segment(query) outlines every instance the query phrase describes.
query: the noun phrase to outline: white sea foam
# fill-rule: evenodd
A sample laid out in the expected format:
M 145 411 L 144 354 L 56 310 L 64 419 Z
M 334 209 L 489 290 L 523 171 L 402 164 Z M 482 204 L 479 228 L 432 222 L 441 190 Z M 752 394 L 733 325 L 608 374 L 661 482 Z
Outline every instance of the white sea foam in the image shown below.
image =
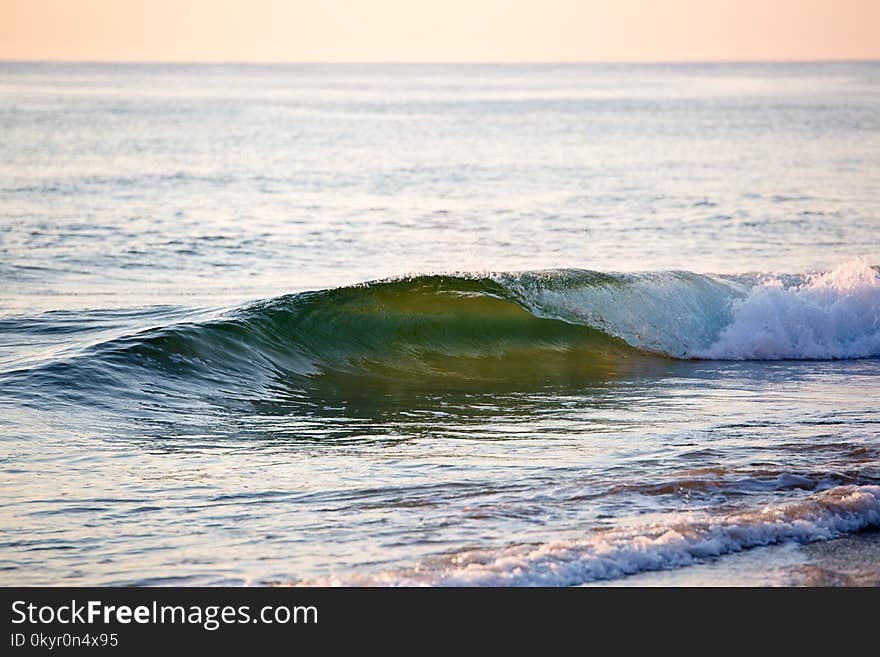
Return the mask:
M 839 486 L 798 500 L 761 509 L 722 515 L 681 515 L 669 521 L 602 531 L 582 540 L 508 546 L 500 549 L 474 550 L 446 556 L 409 570 L 389 571 L 373 575 L 349 575 L 304 581 L 303 585 L 346 586 L 567 586 L 621 577 L 640 572 L 688 566 L 705 559 L 756 547 L 791 541 L 807 542 L 832 538 L 870 526 L 880 525 L 880 486 Z
M 859 258 L 847 262 L 830 271 L 816 275 L 722 277 L 683 272 L 662 272 L 618 275 L 602 278 L 588 277 L 582 285 L 540 285 L 542 279 L 506 282 L 517 294 L 524 305 L 537 315 L 595 327 L 637 348 L 679 358 L 742 360 L 816 359 L 842 359 L 880 356 L 880 273 L 867 259 Z
M 733 321 L 721 332 L 717 341 L 708 348 L 693 350 L 688 355 L 695 358 L 744 360 L 811 359 L 838 359 L 880 356 L 880 273 L 864 259 L 857 259 L 846 263 L 829 272 L 809 277 L 797 286 L 788 286 L 781 279 L 771 278 L 754 287 L 745 298 L 733 301 Z

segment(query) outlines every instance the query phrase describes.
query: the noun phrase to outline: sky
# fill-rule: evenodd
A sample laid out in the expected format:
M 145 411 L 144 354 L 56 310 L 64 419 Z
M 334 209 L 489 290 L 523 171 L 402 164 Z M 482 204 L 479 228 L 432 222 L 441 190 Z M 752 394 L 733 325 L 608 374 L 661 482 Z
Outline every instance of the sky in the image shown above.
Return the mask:
M 880 0 L 0 0 L 0 60 L 196 61 L 233 62 L 499 62 L 710 61 L 880 59 Z

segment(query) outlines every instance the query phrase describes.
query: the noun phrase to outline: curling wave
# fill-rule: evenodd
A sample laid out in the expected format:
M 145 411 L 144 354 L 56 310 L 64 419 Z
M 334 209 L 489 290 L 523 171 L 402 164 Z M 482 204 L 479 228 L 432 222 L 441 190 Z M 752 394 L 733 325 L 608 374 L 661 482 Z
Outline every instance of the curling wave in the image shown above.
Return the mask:
M 412 381 L 423 379 L 519 381 L 552 377 L 576 380 L 617 374 L 660 358 L 673 359 L 842 359 L 880 356 L 880 271 L 859 259 L 822 274 L 782 276 L 713 276 L 681 271 L 625 274 L 570 270 L 488 274 L 428 275 L 377 281 L 349 287 L 294 294 L 240 308 L 219 320 L 172 324 L 90 346 L 76 362 L 87 361 L 91 379 L 113 380 L 132 368 L 162 373 L 171 380 L 196 376 L 213 383 L 365 375 Z

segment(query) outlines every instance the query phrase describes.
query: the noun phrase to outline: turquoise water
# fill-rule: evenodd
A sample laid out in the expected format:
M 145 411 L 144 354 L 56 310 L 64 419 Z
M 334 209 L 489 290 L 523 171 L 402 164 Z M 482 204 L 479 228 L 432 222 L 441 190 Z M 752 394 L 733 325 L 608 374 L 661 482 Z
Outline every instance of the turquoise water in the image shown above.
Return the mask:
M 880 232 L 880 65 L 873 63 L 722 65 L 465 66 L 218 66 L 6 63 L 0 67 L 0 578 L 3 584 L 263 584 L 576 585 L 665 569 L 703 567 L 761 546 L 822 541 L 880 524 Z M 744 568 L 760 569 L 762 551 L 755 551 Z

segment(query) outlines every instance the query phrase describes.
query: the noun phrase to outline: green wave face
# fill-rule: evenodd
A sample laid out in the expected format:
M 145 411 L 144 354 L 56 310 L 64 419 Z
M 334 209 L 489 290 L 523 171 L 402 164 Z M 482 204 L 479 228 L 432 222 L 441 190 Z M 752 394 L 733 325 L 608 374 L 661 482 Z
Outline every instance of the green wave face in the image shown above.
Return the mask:
M 508 297 L 506 290 L 491 282 L 432 277 L 400 284 L 383 284 L 347 291 L 305 314 L 296 335 L 307 336 L 313 353 L 330 369 L 353 369 L 389 376 L 402 373 L 470 379 L 524 380 L 545 377 L 575 378 L 610 374 L 621 360 L 635 355 L 625 344 L 591 327 L 536 316 Z M 334 349 L 334 341 L 341 338 L 345 348 L 339 352 Z M 332 363 L 326 361 L 326 355 L 333 353 Z
M 411 378 L 426 377 L 477 381 L 484 380 L 524 381 L 539 379 L 577 379 L 609 376 L 639 354 L 619 340 L 593 328 L 533 314 L 513 299 L 503 286 L 491 280 L 435 276 L 385 282 L 289 297 L 270 310 L 266 330 L 276 352 L 277 364 L 310 376 L 369 375 L 385 378 Z M 308 361 L 309 367 L 303 368 L 303 358 Z
M 114 345 L 112 359 L 117 367 L 136 364 L 182 379 L 193 377 L 223 386 L 245 378 L 250 383 L 277 381 L 355 385 L 366 377 L 390 386 L 425 383 L 461 386 L 492 382 L 523 384 L 593 380 L 619 376 L 645 362 L 659 360 L 594 327 L 539 315 L 528 309 L 509 286 L 491 279 L 450 276 L 425 276 L 286 296 L 242 309 L 229 319 L 201 324 L 179 325 L 145 333 Z

